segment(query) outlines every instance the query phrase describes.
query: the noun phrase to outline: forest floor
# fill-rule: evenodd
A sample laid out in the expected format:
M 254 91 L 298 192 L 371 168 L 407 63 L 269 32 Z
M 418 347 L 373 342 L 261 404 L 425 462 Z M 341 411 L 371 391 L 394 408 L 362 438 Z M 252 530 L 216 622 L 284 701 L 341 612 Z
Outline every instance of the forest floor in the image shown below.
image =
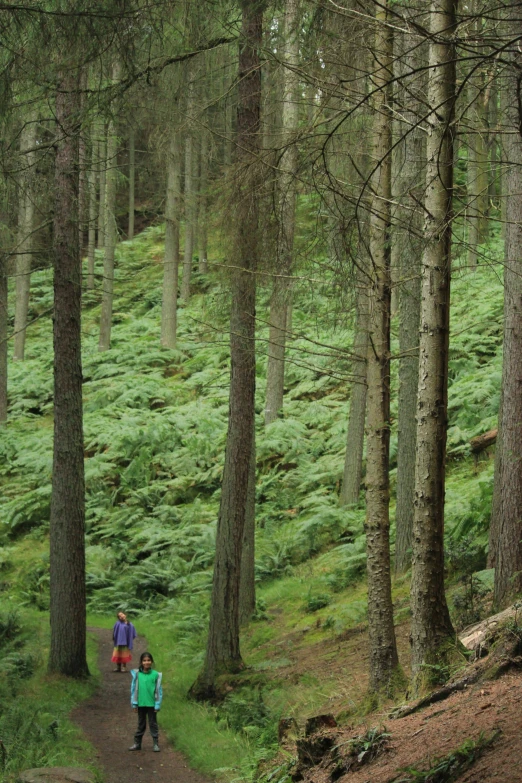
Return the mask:
M 386 750 L 371 763 L 337 778 L 342 783 L 386 783 L 418 780 L 410 770 L 426 770 L 433 766 L 435 760 L 450 755 L 467 740 L 478 740 L 481 735 L 489 737 L 499 730 L 501 734 L 475 763 L 459 776 L 450 778 L 465 783 L 516 783 L 522 780 L 520 761 L 522 757 L 522 720 L 520 710 L 520 695 L 522 687 L 522 673 L 513 671 L 496 681 L 480 684 L 463 692 L 455 693 L 444 702 L 435 704 L 415 714 L 393 721 L 386 714 L 368 716 L 365 725 L 349 726 L 334 730 L 336 746 L 341 746 L 375 725 L 390 734 Z M 305 775 L 305 781 L 324 783 L 331 780 L 332 768 L 328 769 L 320 765 L 311 768 Z M 441 776 L 440 780 L 451 779 Z
M 307 645 L 305 637 L 314 630 L 280 636 L 277 646 L 290 660 L 273 674 L 289 683 L 299 681 L 304 675 L 317 677 L 323 683 L 335 680 L 339 686 L 333 690 L 327 687 L 329 695 L 323 705 L 323 711 L 333 714 L 340 723 L 339 728 L 324 731 L 332 736 L 334 748 L 348 748 L 352 739 L 359 738 L 374 729 L 389 735 L 385 751 L 370 763 L 340 776 L 334 754 L 327 752 L 321 762 L 304 772 L 304 783 L 390 783 L 397 781 L 408 783 L 419 780 L 457 780 L 461 783 L 516 783 L 522 782 L 522 715 L 520 709 L 522 689 L 522 671 L 514 669 L 497 680 L 478 683 L 412 715 L 399 719 L 390 719 L 391 702 L 386 703 L 380 710 L 361 717 L 361 707 L 364 703 L 368 685 L 368 638 L 365 623 L 330 640 Z M 436 765 L 436 761 L 453 753 L 467 742 L 490 738 L 498 731 L 498 736 L 479 758 L 457 777 L 416 777 L 412 770 L 427 770 Z M 409 623 L 405 622 L 395 627 L 401 664 L 405 673 L 409 673 Z M 283 764 L 287 752 L 296 753 L 291 743 L 279 759 Z M 273 647 L 268 653 L 269 658 L 276 655 Z
M 83 730 L 87 738 L 96 750 L 96 763 L 102 769 L 106 783 L 172 783 L 173 779 L 179 783 L 208 783 L 208 779 L 189 767 L 185 758 L 169 746 L 161 727 L 161 710 L 159 714 L 161 753 L 153 753 L 152 740 L 147 728 L 141 752 L 129 752 L 128 748 L 132 745 L 137 718 L 130 706 L 130 673 L 115 673 L 111 660 L 112 648 L 112 634 L 110 630 L 93 628 L 99 639 L 99 658 L 98 662 L 101 678 L 100 686 L 94 695 L 74 710 L 71 716 L 73 721 Z M 140 655 L 146 648 L 146 640 L 142 637 L 136 640 L 131 667 L 136 665 Z

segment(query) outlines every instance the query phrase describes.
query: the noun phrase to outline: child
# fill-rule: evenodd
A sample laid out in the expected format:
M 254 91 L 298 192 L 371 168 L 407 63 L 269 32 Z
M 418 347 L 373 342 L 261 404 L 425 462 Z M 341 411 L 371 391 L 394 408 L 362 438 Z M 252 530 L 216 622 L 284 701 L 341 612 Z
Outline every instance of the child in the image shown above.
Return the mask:
M 137 634 L 134 625 L 128 621 L 124 612 L 121 611 L 117 613 L 117 621 L 113 628 L 113 637 L 114 647 L 111 661 L 116 664 L 115 672 L 126 672 L 126 664 L 132 659 L 131 652 L 133 648 L 133 641 Z
M 138 712 L 138 726 L 134 738 L 134 743 L 128 750 L 137 751 L 141 750 L 142 739 L 146 729 L 147 715 L 149 724 L 149 729 L 153 739 L 153 752 L 159 752 L 157 714 L 161 706 L 162 698 L 162 674 L 152 668 L 154 662 L 152 655 L 148 652 L 144 652 L 140 657 L 140 667 L 131 671 L 132 678 L 131 687 L 131 707 Z

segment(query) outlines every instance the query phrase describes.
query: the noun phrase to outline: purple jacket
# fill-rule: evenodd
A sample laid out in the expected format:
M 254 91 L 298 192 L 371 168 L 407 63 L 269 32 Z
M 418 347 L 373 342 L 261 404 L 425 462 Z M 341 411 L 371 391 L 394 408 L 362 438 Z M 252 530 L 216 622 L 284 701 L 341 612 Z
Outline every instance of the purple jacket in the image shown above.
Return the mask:
M 126 646 L 129 650 L 133 650 L 133 641 L 137 634 L 134 625 L 129 622 L 125 623 L 118 620 L 115 624 L 113 630 L 113 640 L 115 646 Z

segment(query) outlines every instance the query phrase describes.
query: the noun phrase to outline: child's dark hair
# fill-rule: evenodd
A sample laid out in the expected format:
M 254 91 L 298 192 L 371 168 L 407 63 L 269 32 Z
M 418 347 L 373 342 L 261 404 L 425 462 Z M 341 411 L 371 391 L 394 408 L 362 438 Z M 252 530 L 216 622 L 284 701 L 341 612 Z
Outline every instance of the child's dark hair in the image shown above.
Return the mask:
M 154 665 L 154 659 L 151 653 L 146 651 L 140 655 L 139 671 L 143 671 L 143 667 L 142 665 L 143 661 L 146 657 L 150 658 L 153 665 Z

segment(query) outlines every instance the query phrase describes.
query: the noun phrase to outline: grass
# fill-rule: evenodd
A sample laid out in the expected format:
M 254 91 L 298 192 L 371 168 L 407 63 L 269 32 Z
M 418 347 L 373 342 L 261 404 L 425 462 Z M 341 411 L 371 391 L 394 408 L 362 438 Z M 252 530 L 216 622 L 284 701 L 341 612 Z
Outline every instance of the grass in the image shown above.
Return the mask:
M 98 780 L 101 774 L 93 762 L 94 754 L 93 748 L 84 738 L 81 731 L 70 720 L 69 714 L 74 707 L 92 694 L 99 681 L 97 665 L 97 644 L 94 638 L 88 635 L 88 663 L 92 676 L 88 681 L 78 681 L 71 678 L 47 674 L 46 667 L 49 645 L 49 627 L 47 614 L 23 609 L 20 613 L 22 625 L 22 636 L 10 647 L 3 646 L 2 651 L 5 672 L 6 661 L 15 660 L 15 668 L 4 680 L 1 687 L 0 712 L 0 734 L 6 750 L 2 764 L 0 759 L 0 780 L 6 783 L 13 783 L 21 770 L 44 766 L 82 766 L 92 769 Z M 17 676 L 22 662 L 30 659 L 37 652 L 36 667 L 32 675 L 24 679 Z

